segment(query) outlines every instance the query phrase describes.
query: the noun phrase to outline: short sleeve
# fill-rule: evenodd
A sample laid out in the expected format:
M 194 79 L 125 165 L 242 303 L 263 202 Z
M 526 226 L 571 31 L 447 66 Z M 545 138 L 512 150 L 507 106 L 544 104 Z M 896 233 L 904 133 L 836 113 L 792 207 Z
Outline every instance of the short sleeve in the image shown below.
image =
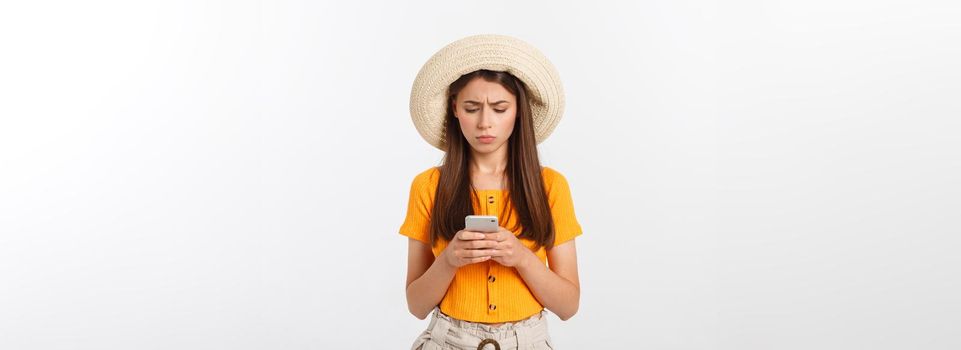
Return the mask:
M 548 188 L 548 200 L 551 210 L 553 218 L 555 230 L 555 237 L 554 246 L 557 246 L 582 234 L 582 229 L 576 217 L 571 192 L 566 178 L 558 172 L 552 169 L 546 169 Z
M 430 213 L 433 206 L 433 190 L 430 185 L 432 184 L 431 177 L 433 169 L 430 169 L 415 176 L 411 183 L 406 216 L 404 221 L 399 230 L 400 234 L 423 242 L 429 245 Z

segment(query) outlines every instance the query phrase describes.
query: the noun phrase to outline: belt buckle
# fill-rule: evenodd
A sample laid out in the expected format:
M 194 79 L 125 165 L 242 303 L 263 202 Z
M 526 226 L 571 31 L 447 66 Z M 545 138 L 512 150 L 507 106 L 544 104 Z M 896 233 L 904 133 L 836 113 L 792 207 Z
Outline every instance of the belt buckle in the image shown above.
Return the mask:
M 488 344 L 493 344 L 495 348 L 495 350 L 500 350 L 500 347 L 498 342 L 493 339 L 489 338 L 486 338 L 480 342 L 477 348 L 477 350 L 483 350 L 484 346 Z

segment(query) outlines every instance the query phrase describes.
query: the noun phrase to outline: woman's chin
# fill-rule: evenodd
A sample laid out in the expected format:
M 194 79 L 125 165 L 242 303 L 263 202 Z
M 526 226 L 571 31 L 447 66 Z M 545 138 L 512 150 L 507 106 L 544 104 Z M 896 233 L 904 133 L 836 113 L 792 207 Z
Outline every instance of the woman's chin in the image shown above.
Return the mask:
M 484 154 L 491 153 L 499 149 L 503 144 L 488 144 L 477 142 L 479 143 L 470 143 L 471 146 L 476 153 Z

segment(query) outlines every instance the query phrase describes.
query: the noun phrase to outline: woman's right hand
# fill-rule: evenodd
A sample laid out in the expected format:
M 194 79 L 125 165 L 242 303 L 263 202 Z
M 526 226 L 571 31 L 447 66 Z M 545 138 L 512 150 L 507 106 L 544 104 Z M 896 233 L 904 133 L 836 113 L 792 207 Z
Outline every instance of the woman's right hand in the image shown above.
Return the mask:
M 486 261 L 490 259 L 495 250 L 491 248 L 496 246 L 497 242 L 492 240 L 486 240 L 484 233 L 473 231 L 462 230 L 457 232 L 451 241 L 447 245 L 442 253 L 444 260 L 452 267 L 457 268 L 468 264 Z

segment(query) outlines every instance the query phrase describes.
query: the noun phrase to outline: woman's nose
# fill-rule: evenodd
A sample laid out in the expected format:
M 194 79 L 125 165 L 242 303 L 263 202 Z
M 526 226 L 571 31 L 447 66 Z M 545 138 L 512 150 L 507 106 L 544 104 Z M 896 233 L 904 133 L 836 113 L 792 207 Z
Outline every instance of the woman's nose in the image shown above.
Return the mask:
M 478 120 L 478 128 L 484 129 L 492 127 L 491 119 L 491 115 L 492 111 L 490 111 L 486 108 L 482 108 L 480 112 L 480 116 Z

